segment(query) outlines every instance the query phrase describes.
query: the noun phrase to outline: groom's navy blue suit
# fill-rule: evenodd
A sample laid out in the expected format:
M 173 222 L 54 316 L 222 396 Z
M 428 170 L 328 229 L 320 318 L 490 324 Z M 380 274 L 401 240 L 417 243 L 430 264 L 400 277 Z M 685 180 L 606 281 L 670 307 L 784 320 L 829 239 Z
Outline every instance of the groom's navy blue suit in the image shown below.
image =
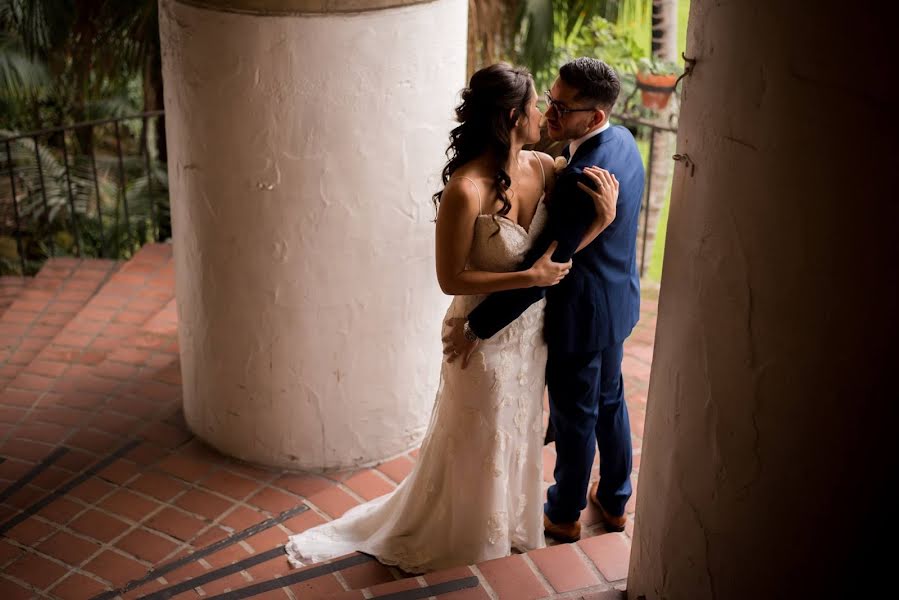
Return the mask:
M 597 442 L 600 450 L 600 484 L 597 498 L 611 515 L 622 515 L 631 492 L 630 476 L 632 465 L 631 438 L 621 370 L 623 343 L 638 320 L 640 296 L 636 256 L 636 236 L 644 183 L 644 166 L 633 137 L 625 127 L 614 126 L 581 143 L 567 168 L 559 175 L 548 205 L 550 219 L 521 266 L 528 269 L 547 249 L 552 241 L 559 242 L 552 259 L 561 263 L 573 258 L 572 271 L 555 287 L 518 289 L 492 294 L 469 314 L 470 327 L 481 339 L 488 339 L 517 318 L 528 306 L 546 296 L 544 335 L 548 345 L 547 381 L 550 403 L 550 419 L 556 438 L 555 484 L 549 490 L 545 512 L 553 523 L 575 522 L 586 503 L 586 494 Z M 596 215 L 591 198 L 576 185 L 577 181 L 589 182 L 581 169 L 594 164 L 612 172 L 621 182 L 615 221 L 577 255 L 573 254 Z

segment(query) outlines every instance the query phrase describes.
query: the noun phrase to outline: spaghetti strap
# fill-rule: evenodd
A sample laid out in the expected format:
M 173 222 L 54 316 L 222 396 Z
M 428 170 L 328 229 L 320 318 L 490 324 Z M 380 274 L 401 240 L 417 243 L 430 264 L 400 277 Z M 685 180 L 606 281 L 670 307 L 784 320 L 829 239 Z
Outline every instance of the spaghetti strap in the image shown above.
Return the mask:
M 540 166 L 543 182 L 543 189 L 545 193 L 546 187 L 546 182 L 545 169 L 540 158 L 535 151 L 532 150 L 534 157 L 537 158 L 538 163 Z
M 479 188 L 475 182 L 471 178 L 464 176 L 459 176 L 458 175 L 459 179 L 464 179 L 470 182 L 477 192 L 479 204 L 479 214 L 483 214 L 483 207 L 482 200 Z

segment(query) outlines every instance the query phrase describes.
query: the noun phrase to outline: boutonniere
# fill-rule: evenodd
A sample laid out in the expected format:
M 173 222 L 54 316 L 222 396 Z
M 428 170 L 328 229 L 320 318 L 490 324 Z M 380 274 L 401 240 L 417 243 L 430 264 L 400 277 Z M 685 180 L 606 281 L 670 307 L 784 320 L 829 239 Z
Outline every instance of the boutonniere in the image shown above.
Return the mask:
M 559 156 L 554 159 L 554 173 L 558 174 L 568 166 L 568 160 L 563 156 Z

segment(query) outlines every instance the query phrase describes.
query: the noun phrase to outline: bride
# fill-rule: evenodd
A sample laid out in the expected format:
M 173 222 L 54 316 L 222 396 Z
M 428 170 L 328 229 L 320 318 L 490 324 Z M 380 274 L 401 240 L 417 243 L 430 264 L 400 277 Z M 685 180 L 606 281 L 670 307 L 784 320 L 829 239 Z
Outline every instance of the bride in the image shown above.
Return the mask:
M 546 346 L 542 338 L 544 300 L 539 301 L 498 334 L 480 344 L 466 369 L 452 357 L 444 361 L 431 421 L 414 470 L 394 492 L 350 510 L 340 518 L 291 537 L 285 551 L 294 566 L 325 560 L 357 551 L 373 555 L 382 562 L 415 573 L 480 562 L 509 555 L 512 549 L 525 551 L 543 547 L 542 418 Z M 498 63 L 474 73 L 455 112 L 460 125 L 453 130 L 442 179 L 445 187 L 433 197 L 439 209 L 436 224 L 436 271 L 441 290 L 455 296 L 447 312 L 447 319 L 466 316 L 488 293 L 517 288 L 556 285 L 572 265 L 551 262 L 552 247 L 529 270 L 515 270 L 548 218 L 543 200 L 554 184 L 553 160 L 548 155 L 521 149 L 540 140 L 540 113 L 532 77 L 525 69 Z M 580 247 L 593 240 L 605 225 L 609 206 L 614 207 L 618 186 L 604 185 L 599 193 L 590 190 L 598 215 Z M 594 182 L 613 182 L 607 172 L 590 168 L 585 171 Z

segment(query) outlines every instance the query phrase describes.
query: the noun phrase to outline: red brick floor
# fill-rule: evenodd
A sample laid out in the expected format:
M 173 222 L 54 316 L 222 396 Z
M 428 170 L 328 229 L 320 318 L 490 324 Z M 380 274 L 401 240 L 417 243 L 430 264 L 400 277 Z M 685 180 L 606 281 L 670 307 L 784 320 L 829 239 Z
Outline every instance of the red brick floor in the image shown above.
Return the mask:
M 18 276 L 5 275 L 0 277 L 0 316 L 5 310 L 19 295 L 26 282 L 26 280 Z
M 391 491 L 412 470 L 417 450 L 370 469 L 317 475 L 262 469 L 223 457 L 191 436 L 182 417 L 171 246 L 147 245 L 127 264 L 54 258 L 33 281 L 5 286 L 7 305 L 0 308 L 0 598 L 191 598 L 241 590 L 228 598 L 403 598 L 435 596 L 443 599 L 616 598 L 625 585 L 633 518 L 624 533 L 607 533 L 591 508 L 582 515 L 585 537 L 580 542 L 417 577 L 384 566 L 359 554 L 301 570 L 290 569 L 280 549 L 288 536 L 335 517 L 357 504 Z M 642 320 L 626 346 L 624 373 L 634 436 L 636 484 L 656 312 L 653 293 L 644 298 Z M 551 478 L 554 449 L 545 448 L 547 484 Z

